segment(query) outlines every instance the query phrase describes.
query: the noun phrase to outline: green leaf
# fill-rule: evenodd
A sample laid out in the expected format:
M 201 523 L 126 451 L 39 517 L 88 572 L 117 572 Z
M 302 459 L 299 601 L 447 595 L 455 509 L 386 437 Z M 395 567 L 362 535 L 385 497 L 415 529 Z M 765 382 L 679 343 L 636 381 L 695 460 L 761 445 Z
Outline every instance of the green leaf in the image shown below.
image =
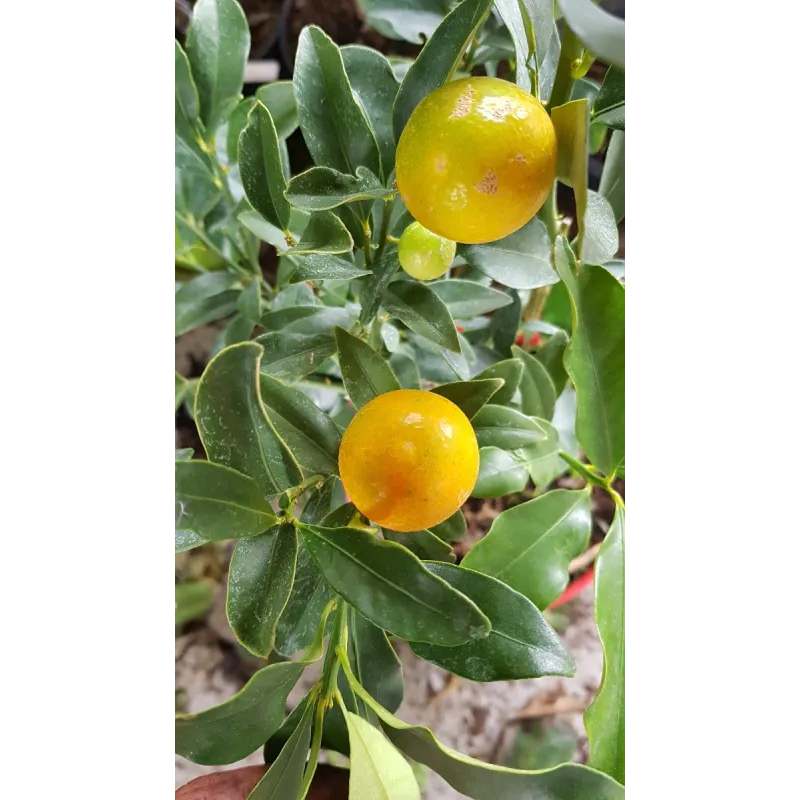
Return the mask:
M 304 704 L 299 722 L 265 775 L 248 795 L 247 800 L 293 800 L 300 796 L 303 774 L 305 770 L 314 719 L 315 703 L 309 702 Z
M 453 542 L 461 540 L 466 532 L 466 521 L 463 513 L 460 508 L 458 511 L 446 520 L 438 525 L 431 527 L 430 531 L 446 542 Z
M 418 558 L 396 543 L 378 539 L 374 534 L 354 528 L 329 528 L 301 524 L 300 529 L 306 546 L 328 582 L 340 595 L 373 623 L 399 637 L 412 641 L 425 641 L 446 646 L 458 644 L 488 635 L 489 621 L 474 604 L 443 581 L 427 572 Z
M 262 315 L 262 309 L 260 279 L 256 277 L 243 289 L 239 296 L 238 303 L 238 307 L 241 314 L 244 318 L 251 321 L 255 324 L 259 323 Z
M 187 393 L 190 385 L 188 380 L 176 372 L 175 375 L 175 411 L 177 412 Z
M 290 218 L 290 207 L 289 202 L 284 195 L 286 183 L 281 165 L 277 134 L 271 115 L 264 105 L 257 102 L 249 114 L 247 123 L 239 137 L 238 160 L 242 182 L 247 199 L 255 210 L 266 220 L 284 231 L 288 229 Z
M 491 404 L 483 407 L 471 421 L 480 447 L 494 447 L 504 450 L 514 450 L 545 439 L 545 433 L 537 422 L 529 417 L 511 408 Z
M 460 753 L 440 743 L 428 728 L 409 724 L 399 719 L 382 707 L 357 683 L 348 665 L 343 663 L 342 668 L 353 689 L 378 717 L 388 738 L 409 757 L 433 770 L 457 791 L 476 800 L 586 800 L 624 800 L 624 788 L 604 774 L 579 764 L 567 763 L 551 769 L 536 771 L 517 770 L 483 762 Z
M 517 231 L 498 241 L 474 245 L 459 245 L 458 252 L 470 265 L 502 284 L 517 289 L 532 289 L 556 283 L 558 278 L 550 263 L 551 243 L 544 223 L 534 216 L 527 224 Z
M 360 408 L 380 394 L 400 389 L 400 385 L 390 367 L 383 358 L 365 343 L 338 326 L 334 332 L 340 369 L 345 388 L 354 406 Z
M 495 363 L 474 377 L 478 380 L 492 378 L 501 378 L 505 384 L 491 397 L 495 405 L 504 405 L 510 403 L 519 387 L 524 368 L 522 362 L 515 358 L 510 358 Z
M 380 174 L 380 158 L 377 143 L 364 114 L 356 100 L 347 76 L 339 48 L 319 27 L 311 25 L 302 29 L 298 42 L 294 73 L 294 85 L 299 122 L 308 149 L 316 165 L 331 167 L 347 174 L 355 174 L 356 166 L 365 166 L 375 174 Z
M 592 112 L 593 119 L 600 121 L 612 129 L 624 131 L 625 127 L 625 75 L 624 71 L 611 66 L 607 72 L 602 85 L 593 105 Z
M 595 699 L 585 713 L 585 723 L 590 745 L 590 765 L 625 784 L 625 691 L 624 687 L 625 665 L 624 554 L 624 510 L 619 507 L 598 555 L 595 567 L 595 615 L 604 654 L 603 678 Z
M 560 443 L 559 433 L 554 426 L 544 419 L 535 420 L 545 432 L 545 438 L 541 441 L 536 442 L 514 451 L 514 456 L 526 469 L 536 487 L 540 489 L 546 486 L 565 471 L 565 466 L 558 454 Z
M 336 347 L 333 337 L 329 334 L 317 334 L 309 335 L 294 333 L 270 332 L 257 337 L 256 342 L 263 347 L 264 353 L 261 364 L 262 372 L 273 377 L 288 380 L 296 380 L 314 371 L 328 358 L 335 353 Z
M 236 314 L 219 333 L 211 350 L 211 355 L 215 355 L 227 346 L 249 340 L 255 326 L 254 323 L 240 314 Z
M 589 142 L 589 115 L 587 98 L 582 98 L 552 109 L 551 118 L 556 132 L 558 148 L 557 177 L 563 183 L 573 188 L 576 206 L 576 216 L 579 233 L 579 241 L 582 241 L 585 215 L 587 206 Z
M 588 544 L 591 531 L 591 513 L 589 492 L 557 489 L 519 505 L 506 509 L 494 521 L 487 535 L 472 547 L 462 562 L 462 566 L 496 577 L 524 595 L 540 609 L 544 609 L 561 594 L 568 582 L 568 566 L 570 561 L 584 551 Z
M 279 434 L 300 464 L 315 473 L 334 474 L 338 472 L 338 453 L 341 437 L 338 427 L 303 391 L 286 385 L 263 372 L 260 378 L 262 399 L 269 417 Z
M 536 358 L 518 347 L 514 346 L 511 349 L 514 356 L 522 362 L 524 366 L 520 387 L 522 399 L 521 407 L 524 414 L 551 420 L 553 415 L 556 398 L 556 393 L 554 383 L 547 370 Z
M 482 315 L 512 303 L 512 298 L 503 292 L 483 286 L 472 281 L 459 279 L 457 280 L 441 280 L 428 284 L 429 288 L 443 301 L 454 319 L 466 319 Z
M 265 314 L 261 323 L 264 328 L 269 331 L 281 331 L 285 333 L 311 334 L 326 333 L 331 333 L 337 325 L 341 326 L 352 325 L 355 321 L 354 311 L 350 309 L 322 306 L 296 306 Z
M 511 346 L 514 342 L 521 322 L 521 302 L 518 292 L 511 288 L 508 292 L 512 299 L 512 305 L 501 308 L 493 314 L 490 323 L 490 331 L 495 351 L 503 356 L 511 356 Z
M 457 353 L 461 353 L 461 346 L 452 316 L 443 301 L 428 286 L 416 281 L 397 281 L 385 290 L 381 304 L 390 315 L 396 317 L 412 330 L 435 344 Z
M 545 345 L 536 352 L 535 359 L 545 367 L 553 382 L 556 396 L 560 395 L 566 385 L 567 377 L 563 362 L 565 350 L 568 344 L 569 340 L 565 332 L 558 331 L 550 337 Z
M 509 453 L 498 448 L 492 447 L 483 447 L 479 451 L 480 460 L 478 477 L 471 496 L 484 499 L 504 496 L 511 493 L 523 491 L 528 481 L 528 474 L 524 466 Z
M 556 634 L 533 603 L 524 596 L 495 578 L 453 565 L 429 563 L 426 568 L 472 599 L 491 619 L 492 629 L 488 637 L 456 647 L 441 647 L 417 643 L 410 645 L 418 656 L 450 672 L 471 680 L 483 682 L 535 678 L 547 675 L 573 676 L 575 669 L 574 662 Z
M 181 625 L 204 616 L 210 609 L 213 601 L 214 591 L 214 585 L 204 581 L 189 581 L 175 585 L 175 626 Z
M 394 712 L 401 704 L 403 697 L 403 679 L 401 663 L 385 632 L 351 608 L 349 612 L 349 630 L 348 651 L 351 667 L 363 687 L 384 707 Z
M 431 390 L 448 399 L 460 408 L 469 419 L 473 418 L 480 410 L 496 393 L 502 389 L 503 384 L 501 378 L 488 378 L 476 380 L 458 381 L 441 385 Z
M 397 250 L 386 251 L 372 264 L 372 276 L 367 279 L 361 292 L 360 300 L 362 308 L 360 319 L 362 326 L 370 325 L 377 313 L 387 287 L 397 271 L 400 267 Z
M 260 395 L 259 379 L 263 348 L 254 341 L 230 346 L 222 351 L 209 362 L 198 384 L 195 406 L 195 421 L 208 458 L 254 478 L 264 496 L 274 496 L 300 483 L 302 479 L 300 468 L 267 417 Z
M 195 763 L 207 765 L 229 764 L 248 756 L 258 748 L 279 728 L 284 717 L 288 694 L 299 678 L 305 666 L 303 662 L 284 662 L 270 665 L 256 672 L 241 691 L 223 703 L 198 713 L 176 716 L 175 738 L 176 752 Z
M 201 117 L 209 137 L 213 140 L 213 136 L 220 124 L 225 121 L 238 103 L 242 89 L 245 65 L 250 49 L 250 32 L 244 13 L 236 0 L 198 0 L 193 9 L 192 21 L 187 35 L 186 49 L 199 96 Z
M 403 130 L 414 109 L 427 95 L 450 80 L 458 67 L 469 43 L 489 12 L 493 0 L 464 0 L 449 13 L 435 30 L 406 74 L 397 94 L 393 110 L 393 125 L 395 137 L 398 141 Z
M 274 647 L 277 623 L 289 599 L 294 579 L 297 554 L 297 536 L 295 528 L 291 525 L 275 526 L 264 534 L 238 541 L 232 556 L 228 576 L 226 611 L 230 625 L 238 640 L 251 652 L 266 659 Z
M 191 330 L 229 315 L 235 311 L 239 292 L 233 288 L 238 284 L 237 277 L 225 272 L 211 272 L 203 274 L 184 283 L 175 295 L 175 337 L 179 336 Z
M 606 155 L 599 186 L 599 195 L 606 199 L 612 208 L 615 222 L 618 224 L 625 216 L 625 132 L 620 130 L 615 130 L 612 134 Z
M 175 461 L 175 476 L 176 530 L 188 530 L 207 541 L 212 541 L 251 536 L 262 532 L 275 523 L 276 517 L 255 480 L 228 467 L 201 460 Z
M 455 562 L 455 555 L 450 545 L 429 530 L 425 530 L 403 533 L 384 529 L 384 538 L 402 545 L 421 560 L 429 560 Z
M 175 553 L 187 551 L 208 543 L 208 540 L 195 534 L 192 530 L 175 530 Z
M 574 255 L 563 238 L 556 242 L 556 266 L 569 292 L 573 311 L 573 335 L 565 355 L 565 367 L 576 389 L 578 404 L 576 427 L 578 440 L 590 461 L 610 477 L 624 457 L 625 441 L 625 328 L 625 291 L 623 285 L 602 267 L 584 265 L 578 276 Z
M 175 135 L 181 139 L 190 147 L 199 153 L 203 153 L 200 143 L 200 137 L 197 130 L 197 124 L 199 116 L 199 99 L 187 57 L 177 40 L 175 46 Z
M 314 211 L 299 242 L 285 251 L 288 254 L 325 253 L 335 254 L 348 252 L 352 250 L 354 242 L 352 237 L 342 221 L 331 211 Z
M 299 123 L 293 83 L 289 80 L 282 80 L 269 83 L 260 87 L 256 92 L 256 97 L 269 111 L 274 123 L 279 140 L 286 140 L 297 128 Z
M 558 0 L 558 5 L 568 26 L 589 51 L 604 62 L 624 70 L 625 62 L 625 28 L 624 21 L 603 10 L 590 0 Z
M 358 45 L 350 45 L 340 48 L 346 72 L 354 94 L 366 117 L 378 145 L 383 179 L 387 181 L 394 169 L 395 157 L 395 139 L 392 127 L 392 109 L 399 86 L 389 62 L 383 54 L 374 49 Z
M 314 252 L 306 255 L 289 257 L 297 265 L 287 280 L 288 283 L 298 283 L 308 281 L 331 280 L 350 280 L 371 274 L 367 271 L 356 267 L 350 262 L 338 256 L 321 252 Z
M 416 44 L 420 44 L 429 39 L 448 11 L 448 0 L 360 0 L 359 4 L 363 9 L 369 25 L 387 38 L 403 40 Z
M 240 101 L 233 111 L 227 123 L 226 140 L 226 155 L 229 163 L 233 164 L 238 162 L 238 153 L 239 139 L 247 123 L 249 115 L 257 100 L 251 96 Z
M 176 449 L 175 454 L 175 461 L 186 461 L 191 460 L 194 454 L 194 448 L 182 448 L 180 449 Z
M 582 248 L 581 252 L 583 262 L 590 264 L 601 265 L 611 260 L 617 252 L 619 245 L 619 240 L 614 211 L 608 201 L 598 193 L 589 190 L 587 200 L 587 206 L 584 221 L 584 231 Z
M 292 178 L 287 185 L 286 195 L 293 206 L 313 211 L 330 209 L 355 201 L 380 199 L 395 194 L 394 190 L 384 188 L 373 174 L 363 166 L 356 169 L 357 176 L 348 175 L 327 167 L 313 167 Z
M 309 333 L 314 332 L 316 333 L 325 331 L 315 329 L 314 331 L 305 330 L 299 331 L 293 328 L 294 323 L 309 317 L 312 317 L 328 310 L 321 307 L 312 305 L 299 305 L 286 307 L 266 313 L 262 318 L 260 324 L 268 332 L 274 331 L 289 330 L 296 332 Z
M 404 353 L 398 352 L 392 354 L 389 359 L 389 364 L 397 378 L 401 388 L 410 389 L 421 389 L 420 375 L 419 370 L 414 360 L 409 356 Z
M 395 748 L 381 731 L 352 712 L 344 711 L 350 742 L 350 767 L 349 800 L 420 800 L 420 789 L 410 764 Z

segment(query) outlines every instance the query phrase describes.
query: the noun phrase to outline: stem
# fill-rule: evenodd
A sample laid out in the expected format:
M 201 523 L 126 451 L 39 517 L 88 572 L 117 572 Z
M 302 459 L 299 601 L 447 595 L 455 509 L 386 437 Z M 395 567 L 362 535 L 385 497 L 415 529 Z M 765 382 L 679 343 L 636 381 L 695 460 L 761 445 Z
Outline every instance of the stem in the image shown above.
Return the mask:
M 368 267 L 372 262 L 371 245 L 371 230 L 368 221 L 363 221 L 363 248 L 365 255 L 365 262 Z
M 306 797 L 311 786 L 316 770 L 323 732 L 325 711 L 326 711 L 322 697 L 317 698 L 317 706 L 315 714 L 314 732 L 311 744 L 308 764 L 304 774 L 298 798 L 302 800 Z
M 389 240 L 388 236 L 390 219 L 394 204 L 396 195 L 389 200 L 384 202 L 379 241 L 378 249 L 376 255 L 376 259 L 380 258 Z
M 552 284 L 533 290 L 522 314 L 522 318 L 523 322 L 530 322 L 540 319 L 547 299 L 552 289 Z
M 613 487 L 610 480 L 594 471 L 591 465 L 586 465 L 574 458 L 563 450 L 559 450 L 559 456 L 577 473 L 586 480 L 587 484 L 591 484 L 599 487 L 608 493 L 612 498 L 616 504 L 624 510 L 625 506 L 624 501 L 617 491 Z

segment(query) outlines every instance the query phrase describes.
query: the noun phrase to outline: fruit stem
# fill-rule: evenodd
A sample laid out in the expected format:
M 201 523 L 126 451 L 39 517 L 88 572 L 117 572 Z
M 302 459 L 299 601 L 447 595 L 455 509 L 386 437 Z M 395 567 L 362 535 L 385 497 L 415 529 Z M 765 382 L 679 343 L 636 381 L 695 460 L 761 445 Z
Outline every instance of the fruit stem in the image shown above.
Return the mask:
M 395 195 L 390 200 L 384 201 L 383 212 L 376 256 L 376 259 L 379 259 L 389 241 L 389 235 L 388 237 L 390 217 L 394 206 Z
M 363 221 L 363 248 L 365 255 L 365 262 L 367 266 L 370 266 L 372 262 L 371 245 L 371 230 L 368 221 Z

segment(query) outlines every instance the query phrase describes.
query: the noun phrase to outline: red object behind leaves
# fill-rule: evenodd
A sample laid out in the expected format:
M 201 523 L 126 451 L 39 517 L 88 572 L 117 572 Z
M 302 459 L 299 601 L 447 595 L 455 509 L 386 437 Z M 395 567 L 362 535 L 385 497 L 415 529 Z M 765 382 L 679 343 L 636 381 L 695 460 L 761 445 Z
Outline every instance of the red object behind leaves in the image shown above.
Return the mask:
M 576 597 L 584 588 L 593 582 L 594 570 L 594 564 L 588 570 L 568 585 L 564 591 L 548 608 L 549 611 L 565 604 Z

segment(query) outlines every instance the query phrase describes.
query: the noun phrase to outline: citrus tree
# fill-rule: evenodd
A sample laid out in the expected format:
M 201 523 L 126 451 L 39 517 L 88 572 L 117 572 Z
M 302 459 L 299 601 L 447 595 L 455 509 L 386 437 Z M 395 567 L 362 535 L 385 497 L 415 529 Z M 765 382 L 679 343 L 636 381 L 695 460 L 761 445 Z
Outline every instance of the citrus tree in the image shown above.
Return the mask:
M 624 504 L 611 482 L 624 471 L 624 263 L 614 260 L 624 208 L 624 24 L 585 0 L 522 0 L 364 0 L 368 21 L 387 36 L 425 44 L 415 61 L 390 60 L 372 48 L 338 45 L 314 25 L 300 33 L 293 80 L 267 84 L 246 100 L 241 95 L 249 41 L 247 22 L 235 0 L 198 0 L 184 50 L 176 41 L 176 336 L 208 323 L 227 319 L 199 381 L 176 375 L 176 401 L 193 415 L 207 458 L 176 452 L 176 552 L 227 539 L 237 540 L 229 568 L 226 609 L 231 628 L 244 648 L 269 662 L 229 701 L 176 719 L 176 752 L 202 765 L 232 764 L 262 746 L 270 767 L 250 798 L 305 798 L 322 748 L 350 756 L 350 798 L 418 799 L 420 792 L 407 758 L 426 765 L 466 796 L 489 800 L 610 800 L 624 795 Z M 591 752 L 588 766 L 569 762 L 541 771 L 514 770 L 480 762 L 442 745 L 431 731 L 394 716 L 403 696 L 402 672 L 390 639 L 404 639 L 419 657 L 474 682 L 573 675 L 574 661 L 542 613 L 565 590 L 569 563 L 588 547 L 592 523 L 590 493 L 595 486 L 612 496 L 617 509 L 595 565 L 596 620 L 604 652 L 603 682 L 585 717 Z M 533 482 L 532 499 L 506 508 L 458 565 L 451 545 L 466 533 L 461 506 L 468 497 L 494 498 L 520 492 Z M 308 664 L 321 660 L 321 679 L 287 717 L 286 698 Z M 315 166 L 292 177 L 285 140 L 299 127 Z M 606 148 L 599 192 L 588 190 L 589 154 Z M 275 279 L 266 280 L 258 258 L 263 241 L 276 250 Z M 572 187 L 575 211 L 568 219 L 557 205 L 557 183 Z M 585 480 L 583 489 L 549 488 L 567 470 Z M 610 66 L 600 87 L 585 77 L 595 59 Z

